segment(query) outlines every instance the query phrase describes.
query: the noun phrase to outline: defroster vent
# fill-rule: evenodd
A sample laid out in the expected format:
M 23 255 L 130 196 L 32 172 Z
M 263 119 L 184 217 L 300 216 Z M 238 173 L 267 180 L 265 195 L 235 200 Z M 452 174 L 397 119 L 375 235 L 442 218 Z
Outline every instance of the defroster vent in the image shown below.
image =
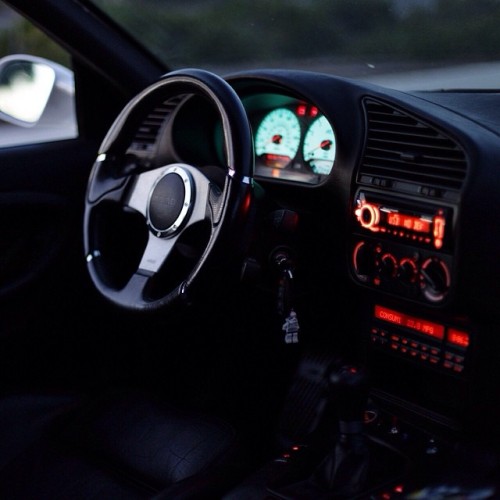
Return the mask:
M 365 148 L 358 174 L 358 183 L 386 187 L 396 191 L 439 197 L 457 198 L 466 177 L 467 160 L 464 150 L 456 141 L 434 127 L 404 111 L 373 99 L 365 99 L 364 104 L 367 121 L 367 134 Z

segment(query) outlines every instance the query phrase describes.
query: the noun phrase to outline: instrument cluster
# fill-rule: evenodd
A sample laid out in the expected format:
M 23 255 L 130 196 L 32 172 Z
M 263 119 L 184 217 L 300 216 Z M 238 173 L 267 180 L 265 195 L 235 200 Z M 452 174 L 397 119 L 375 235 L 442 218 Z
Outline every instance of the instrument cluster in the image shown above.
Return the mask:
M 337 145 L 335 132 L 331 124 L 326 117 L 316 106 L 300 100 L 278 96 L 274 96 L 256 109 L 251 109 L 249 113 L 255 135 L 256 177 L 263 177 L 312 184 L 319 184 L 329 175 L 333 168 L 335 161 Z

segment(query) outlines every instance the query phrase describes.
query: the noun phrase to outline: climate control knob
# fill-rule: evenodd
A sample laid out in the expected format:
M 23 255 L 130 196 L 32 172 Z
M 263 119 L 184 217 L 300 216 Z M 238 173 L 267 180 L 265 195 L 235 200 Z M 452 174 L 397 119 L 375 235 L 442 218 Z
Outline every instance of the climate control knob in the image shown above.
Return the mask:
M 393 255 L 389 253 L 385 253 L 380 259 L 379 270 L 381 277 L 388 278 L 392 278 L 396 277 L 397 273 L 397 263 L 396 259 Z
M 399 264 L 398 273 L 399 278 L 403 283 L 408 285 L 413 284 L 416 282 L 418 275 L 418 270 L 416 264 L 414 260 L 409 258 L 403 258 Z
M 451 280 L 449 269 L 445 262 L 436 257 L 429 258 L 422 264 L 420 272 L 420 284 L 423 295 L 431 302 L 439 302 L 444 299 L 449 289 Z
M 353 253 L 353 262 L 354 270 L 359 280 L 365 282 L 369 281 L 375 273 L 376 267 L 376 251 L 373 245 L 364 241 L 360 241 L 355 247 Z

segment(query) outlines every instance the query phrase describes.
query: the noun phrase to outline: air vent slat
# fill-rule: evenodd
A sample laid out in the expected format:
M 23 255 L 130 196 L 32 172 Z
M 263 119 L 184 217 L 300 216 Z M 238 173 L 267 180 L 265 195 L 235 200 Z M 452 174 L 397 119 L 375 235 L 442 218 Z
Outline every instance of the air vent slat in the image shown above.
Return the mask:
M 424 131 L 412 129 L 411 127 L 402 127 L 395 130 L 387 129 L 385 130 L 377 128 L 371 130 L 371 138 L 375 139 L 379 139 L 399 141 L 412 141 L 410 142 L 420 141 L 426 144 L 433 144 L 433 143 L 446 145 L 448 147 L 454 147 L 450 142 Z
M 460 150 L 447 148 L 445 146 L 432 144 L 432 145 L 414 142 L 404 141 L 375 140 L 371 139 L 367 141 L 366 148 L 368 150 L 392 151 L 395 154 L 402 154 L 407 155 L 411 153 L 420 157 L 428 157 L 437 156 L 443 158 L 449 158 L 455 161 L 460 161 L 465 162 L 462 151 Z
M 457 164 L 462 169 L 466 164 L 461 151 L 452 151 L 441 148 L 428 148 L 428 151 L 422 153 L 417 151 L 412 155 L 412 150 L 407 147 L 405 152 L 400 148 L 397 150 L 385 141 L 375 145 L 370 143 L 366 153 L 383 159 L 387 155 L 391 155 L 395 157 L 410 157 L 422 159 L 427 159 L 434 162 L 447 162 Z
M 415 192 L 422 186 L 459 192 L 465 180 L 467 167 L 467 159 L 461 146 L 450 137 L 423 121 L 387 104 L 370 99 L 364 101 L 367 120 L 367 135 L 365 148 L 358 174 L 358 182 L 365 182 L 376 179 L 376 184 L 381 185 L 380 181 L 387 180 L 391 181 L 390 187 L 397 186 L 397 180 L 404 184 L 411 183 L 416 185 Z
M 442 173 L 446 177 L 449 175 L 463 180 L 463 170 L 452 165 L 447 165 L 442 162 L 438 164 L 430 162 L 426 163 L 422 162 L 413 163 L 415 170 L 421 170 L 425 169 L 429 171 L 434 171 Z M 382 166 L 379 162 L 379 157 L 367 156 L 365 159 L 365 165 L 369 168 L 371 164 L 375 168 L 394 168 L 403 171 L 407 170 L 407 164 L 403 161 L 395 159 L 387 159 Z
M 364 172 L 366 173 L 395 181 L 402 180 L 416 182 L 420 184 L 425 180 L 425 186 L 435 186 L 437 182 L 439 184 L 446 182 L 448 186 L 458 189 L 462 183 L 462 179 L 450 175 L 444 176 L 431 172 L 425 172 L 421 174 L 410 174 L 406 171 L 402 169 L 374 167 L 368 172 Z
M 160 131 L 169 114 L 173 111 L 180 101 L 181 98 L 176 98 L 165 102 L 153 109 L 143 120 L 136 132 L 129 148 L 127 152 L 134 154 L 141 156 L 141 155 L 148 154 L 153 151 L 156 145 Z

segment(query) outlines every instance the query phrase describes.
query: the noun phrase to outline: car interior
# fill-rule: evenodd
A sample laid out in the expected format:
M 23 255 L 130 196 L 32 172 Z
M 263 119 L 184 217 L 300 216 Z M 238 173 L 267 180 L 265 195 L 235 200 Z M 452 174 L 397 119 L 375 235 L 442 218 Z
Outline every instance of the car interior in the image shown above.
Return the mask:
M 3 3 L 47 34 L 71 55 L 77 135 L 63 140 L 0 146 L 0 498 L 10 499 L 216 499 L 233 500 L 312 499 L 484 499 L 500 497 L 500 393 L 496 385 L 500 378 L 500 235 L 497 216 L 500 187 L 500 99 L 498 90 L 403 91 L 329 73 L 281 68 L 248 68 L 221 75 L 203 68 L 169 69 L 88 0 L 7 0 Z

